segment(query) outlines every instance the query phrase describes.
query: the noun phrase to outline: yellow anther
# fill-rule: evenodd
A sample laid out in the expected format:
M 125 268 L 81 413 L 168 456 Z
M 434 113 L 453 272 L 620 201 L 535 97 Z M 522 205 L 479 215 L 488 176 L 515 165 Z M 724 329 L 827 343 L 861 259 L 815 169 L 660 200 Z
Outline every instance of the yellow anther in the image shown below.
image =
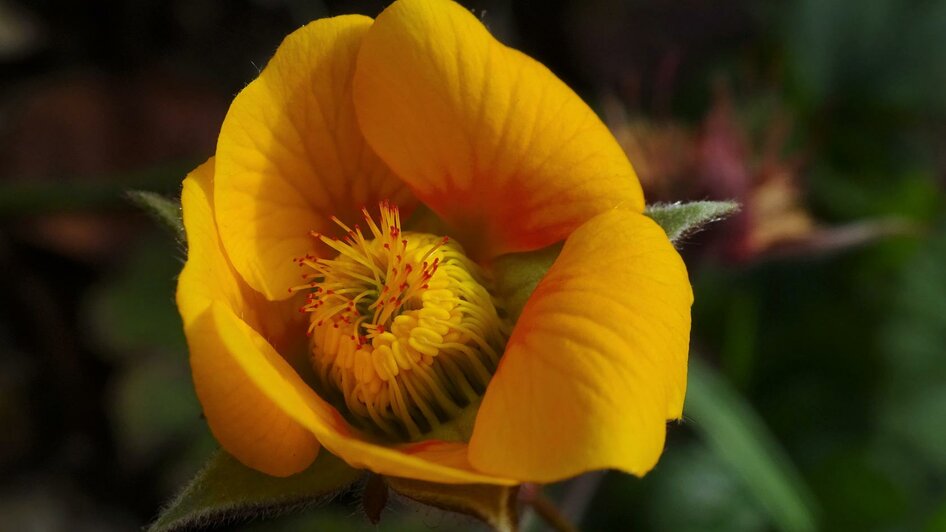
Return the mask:
M 396 439 L 416 439 L 450 419 L 485 390 L 508 335 L 508 328 L 499 317 L 479 267 L 467 258 L 459 246 L 445 238 L 427 234 L 402 231 L 397 208 L 383 203 L 377 223 L 364 209 L 367 236 L 358 225 L 350 227 L 333 218 L 346 235 L 341 240 L 315 234 L 318 239 L 338 253 L 334 259 L 306 257 L 297 262 L 309 268 L 305 283 L 292 290 L 309 292 L 303 311 L 310 313 L 311 359 L 323 386 L 338 393 L 350 419 Z

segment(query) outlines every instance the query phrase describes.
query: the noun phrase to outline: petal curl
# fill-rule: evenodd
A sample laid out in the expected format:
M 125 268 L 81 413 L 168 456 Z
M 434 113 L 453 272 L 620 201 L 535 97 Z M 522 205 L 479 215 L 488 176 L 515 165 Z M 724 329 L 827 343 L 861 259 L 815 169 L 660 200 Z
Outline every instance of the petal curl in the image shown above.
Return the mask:
M 320 447 L 316 437 L 291 413 L 301 405 L 290 401 L 288 390 L 281 390 L 273 384 L 283 382 L 292 368 L 274 351 L 268 351 L 269 358 L 259 357 L 257 350 L 264 339 L 223 304 L 214 303 L 187 328 L 192 373 L 196 391 L 212 433 L 223 447 L 245 465 L 274 476 L 286 476 L 302 471 L 315 460 Z
M 568 238 L 562 251 L 525 306 L 481 405 L 470 444 L 470 461 L 478 469 L 536 482 L 550 482 L 591 470 L 613 468 L 640 475 L 653 468 L 664 446 L 667 418 L 680 418 L 685 390 L 692 293 L 683 262 L 658 225 L 641 214 L 616 209 L 591 219 Z
M 213 217 L 211 184 L 215 164 L 212 159 L 192 172 L 183 182 L 182 205 L 189 250 L 187 262 L 179 278 L 177 300 L 183 321 L 191 355 L 190 360 L 196 389 L 212 432 L 224 448 L 246 465 L 275 476 L 285 476 L 304 470 L 315 458 L 320 447 L 314 436 L 264 397 L 243 379 L 226 380 L 218 378 L 221 371 L 228 371 L 224 335 L 210 314 L 210 308 L 215 305 L 227 310 L 235 327 L 265 331 L 279 339 L 286 327 L 282 320 L 270 319 L 281 314 L 279 305 L 268 302 L 245 285 L 230 265 L 220 243 Z M 243 319 L 238 319 L 233 312 L 239 312 Z
M 300 283 L 299 270 L 291 260 L 314 250 L 310 231 L 327 232 L 334 228 L 330 218 L 333 214 L 349 224 L 358 222 L 361 208 L 388 198 L 408 211 L 411 203 L 410 193 L 366 145 L 355 118 L 351 96 L 351 84 L 357 50 L 372 19 L 361 16 L 344 16 L 314 21 L 286 37 L 259 77 L 248 85 L 234 100 L 222 126 L 216 153 L 215 211 L 223 242 L 232 262 L 248 284 L 271 299 L 288 298 L 288 288 Z
M 644 204 L 640 184 L 626 156 L 604 124 L 580 98 L 540 63 L 494 39 L 477 18 L 458 4 L 444 0 L 398 0 L 385 10 L 367 33 L 358 56 L 353 93 L 359 124 L 370 145 L 424 203 L 452 225 L 464 247 L 480 258 L 540 248 L 560 240 L 593 216 L 616 206 L 641 211 Z
M 213 157 L 189 173 L 183 182 L 181 202 L 184 225 L 189 246 L 187 261 L 179 279 L 177 294 L 177 303 L 186 329 L 209 305 L 210 301 L 217 300 L 227 301 L 232 308 L 246 307 L 247 294 L 231 267 L 221 246 L 213 213 L 213 192 L 212 188 L 215 164 Z
M 373 443 L 349 426 L 336 410 L 317 395 L 267 342 L 220 303 L 215 303 L 198 322 L 207 326 L 200 337 L 216 343 L 221 347 L 210 356 L 200 356 L 192 362 L 198 394 L 214 430 L 214 418 L 221 420 L 227 430 L 232 426 L 251 429 L 255 426 L 270 427 L 271 421 L 255 414 L 265 411 L 280 417 L 287 416 L 317 438 L 324 447 L 356 468 L 366 468 L 378 473 L 443 483 L 471 483 L 514 484 L 511 480 L 475 472 L 466 459 L 466 446 L 439 442 L 394 448 Z M 270 428 L 277 431 L 282 425 L 278 423 Z M 279 450 L 276 444 L 268 457 Z M 265 444 L 274 444 L 268 436 Z M 205 349 L 199 353 L 212 352 Z

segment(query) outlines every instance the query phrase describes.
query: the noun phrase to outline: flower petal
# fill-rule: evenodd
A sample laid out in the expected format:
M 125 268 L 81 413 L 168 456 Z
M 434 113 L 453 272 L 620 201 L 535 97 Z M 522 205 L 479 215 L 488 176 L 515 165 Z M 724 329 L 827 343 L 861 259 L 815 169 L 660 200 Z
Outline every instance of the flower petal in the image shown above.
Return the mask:
M 279 320 L 264 319 L 279 314 L 275 303 L 269 303 L 246 286 L 229 264 L 220 243 L 213 217 L 211 183 L 215 164 L 212 159 L 192 172 L 184 181 L 182 196 L 183 215 L 188 239 L 188 260 L 179 278 L 177 300 L 184 323 L 191 355 L 190 359 L 196 388 L 211 429 L 221 445 L 243 463 L 271 475 L 284 476 L 304 470 L 315 458 L 320 446 L 313 435 L 258 392 L 244 377 L 228 381 L 219 377 L 219 372 L 227 370 L 222 336 L 210 313 L 210 308 L 216 305 L 227 311 L 233 322 L 240 322 L 238 326 L 253 330 L 253 326 L 261 330 L 286 329 Z M 252 326 L 237 318 L 231 309 L 237 309 Z M 269 327 L 262 327 L 263 321 L 274 324 Z
M 214 434 L 229 452 L 234 453 L 230 446 L 251 443 L 257 448 L 271 451 L 252 456 L 260 463 L 270 465 L 266 460 L 280 461 L 280 447 L 268 434 L 283 430 L 282 417 L 287 416 L 317 438 L 324 447 L 354 467 L 369 469 L 378 473 L 443 483 L 471 483 L 514 484 L 511 480 L 478 473 L 468 465 L 465 445 L 435 442 L 396 449 L 366 441 L 363 435 L 351 428 L 333 407 L 317 396 L 267 342 L 222 304 L 216 303 L 196 322 L 203 327 L 196 339 L 213 344 L 217 349 L 192 349 L 192 364 L 197 390 Z M 277 434 L 278 438 L 297 437 L 295 432 L 286 431 Z M 264 412 L 274 418 L 263 417 Z
M 186 327 L 198 318 L 214 299 L 226 301 L 234 308 L 245 306 L 246 294 L 237 276 L 233 272 L 221 247 L 213 212 L 213 195 L 212 186 L 215 162 L 211 158 L 191 172 L 182 183 L 182 210 L 188 245 L 187 262 L 179 278 L 177 297 L 178 307 Z
M 470 443 L 470 459 L 475 468 L 537 482 L 550 482 L 595 469 L 614 468 L 641 475 L 653 467 L 663 449 L 667 418 L 680 418 L 685 388 L 692 293 L 683 262 L 659 226 L 641 214 L 616 209 L 591 219 L 568 238 L 562 251 L 525 306 L 482 403 Z
M 644 203 L 640 186 L 626 155 L 601 121 L 581 99 L 540 63 L 494 39 L 476 17 L 458 4 L 443 0 L 399 0 L 381 13 L 366 36 L 359 53 L 354 82 L 354 98 L 359 124 L 370 145 L 425 204 L 453 226 L 466 249 L 481 257 L 540 248 L 560 240 L 593 216 L 616 205 L 642 212 Z
M 215 166 L 215 159 L 211 158 L 188 175 L 183 182 L 182 197 L 182 208 L 188 244 L 188 259 L 178 281 L 177 302 L 186 328 L 194 320 L 214 301 L 222 301 L 240 315 L 242 320 L 261 333 L 272 343 L 280 347 L 296 340 L 291 336 L 304 334 L 304 321 L 297 311 L 298 305 L 291 302 L 270 302 L 246 284 L 230 263 L 220 240 L 214 217 L 213 185 Z
M 341 456 L 353 467 L 363 467 L 381 474 L 448 484 L 467 484 L 472 483 L 502 485 L 515 485 L 521 482 L 503 473 L 492 475 L 481 472 L 471 466 L 468 457 L 468 447 L 465 443 L 434 441 L 436 440 L 394 448 L 385 447 L 364 441 L 352 440 L 346 441 L 329 440 L 322 439 L 323 444 L 335 454 Z
M 188 260 L 179 278 L 177 298 L 189 344 L 195 387 L 212 431 L 223 447 L 246 465 L 270 474 L 284 476 L 304 469 L 315 458 L 320 439 L 326 448 L 352 465 L 382 473 L 437 482 L 511 484 L 515 481 L 476 473 L 466 460 L 466 445 L 432 442 L 405 446 L 400 449 L 389 448 L 366 441 L 343 420 L 336 410 L 316 395 L 260 332 L 270 330 L 269 321 L 286 323 L 280 311 L 287 303 L 269 302 L 245 285 L 230 265 L 217 235 L 212 209 L 214 160 L 210 160 L 190 174 L 184 181 L 182 203 L 189 247 Z
M 288 388 L 280 388 L 278 384 L 286 381 L 290 366 L 272 350 L 267 352 L 269 357 L 259 357 L 259 344 L 266 341 L 222 303 L 214 303 L 186 329 L 191 356 L 190 361 L 196 390 L 212 433 L 223 447 L 245 465 L 274 476 L 286 476 L 302 471 L 314 461 L 319 449 L 318 440 L 290 413 L 305 407 L 296 401 Z
M 351 97 L 351 83 L 356 52 L 372 19 L 360 16 L 345 16 L 315 21 L 286 37 L 263 72 L 235 98 L 224 121 L 217 146 L 215 194 L 217 223 L 230 259 L 249 285 L 272 299 L 286 299 L 289 287 L 300 283 L 300 272 L 292 260 L 312 251 L 314 243 L 309 231 L 329 232 L 335 227 L 329 219 L 333 214 L 349 224 L 359 221 L 361 208 L 388 198 L 409 211 L 411 200 L 409 192 L 366 145 L 356 122 Z

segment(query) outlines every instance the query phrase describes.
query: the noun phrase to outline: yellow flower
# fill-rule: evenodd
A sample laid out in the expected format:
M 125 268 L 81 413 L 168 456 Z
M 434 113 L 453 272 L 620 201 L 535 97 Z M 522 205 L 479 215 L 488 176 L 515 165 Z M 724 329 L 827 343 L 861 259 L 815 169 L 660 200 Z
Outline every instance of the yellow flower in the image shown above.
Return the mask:
M 555 481 L 590 470 L 613 468 L 640 475 L 652 468 L 663 450 L 667 420 L 680 418 L 684 396 L 692 295 L 683 263 L 660 228 L 642 213 L 644 201 L 635 173 L 616 141 L 588 106 L 540 63 L 497 42 L 470 12 L 447 0 L 398 0 L 376 19 L 350 15 L 315 21 L 288 36 L 258 78 L 237 95 L 222 126 L 215 156 L 185 178 L 182 198 L 189 250 L 176 295 L 189 343 L 195 387 L 212 432 L 225 449 L 246 465 L 277 477 L 304 470 L 323 448 L 354 466 L 387 475 L 444 483 L 508 484 Z M 563 249 L 514 322 L 503 300 L 490 296 L 497 257 L 539 249 L 565 240 Z M 421 229 L 425 211 L 442 220 L 443 233 Z

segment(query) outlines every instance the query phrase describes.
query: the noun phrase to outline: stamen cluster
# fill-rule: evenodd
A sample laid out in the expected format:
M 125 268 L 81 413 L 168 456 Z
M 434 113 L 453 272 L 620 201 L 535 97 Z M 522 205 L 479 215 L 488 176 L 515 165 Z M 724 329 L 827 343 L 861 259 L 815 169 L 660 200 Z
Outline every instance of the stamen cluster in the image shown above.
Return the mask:
M 313 365 L 324 387 L 340 395 L 351 418 L 365 427 L 378 429 L 390 438 L 414 440 L 456 416 L 482 394 L 497 365 L 508 332 L 486 287 L 479 267 L 465 256 L 461 248 L 446 237 L 402 231 L 397 207 L 382 202 L 379 223 L 375 222 L 365 208 L 363 212 L 370 239 L 357 224 L 352 229 L 336 218 L 332 220 L 347 234 L 341 239 L 319 234 L 312 235 L 339 254 L 334 259 L 303 257 L 297 263 L 311 270 L 303 276 L 307 283 L 291 290 L 308 292 L 301 310 L 310 314 L 309 334 Z

